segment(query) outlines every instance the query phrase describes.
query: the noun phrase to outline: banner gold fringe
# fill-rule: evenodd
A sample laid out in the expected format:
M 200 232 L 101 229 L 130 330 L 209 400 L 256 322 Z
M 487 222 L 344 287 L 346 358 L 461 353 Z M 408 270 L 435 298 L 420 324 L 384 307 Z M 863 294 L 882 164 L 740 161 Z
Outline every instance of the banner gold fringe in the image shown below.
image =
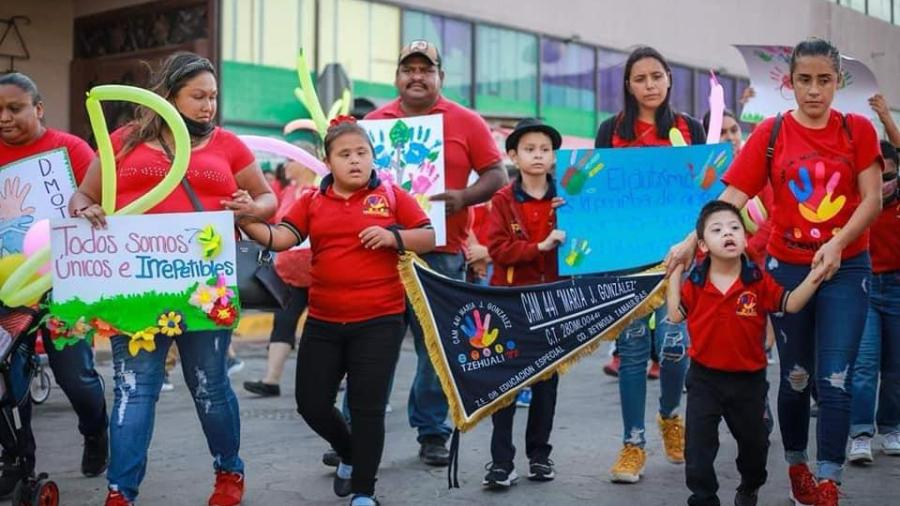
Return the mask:
M 463 409 L 445 357 L 442 349 L 433 316 L 425 298 L 424 291 L 415 272 L 414 262 L 427 270 L 432 271 L 425 261 L 413 253 L 408 252 L 401 256 L 398 268 L 405 291 L 423 331 L 426 348 L 447 399 L 452 422 L 461 432 L 465 432 L 477 425 L 480 421 L 514 402 L 519 389 L 550 378 L 554 373 L 565 374 L 574 363 L 596 351 L 602 342 L 613 340 L 629 325 L 636 319 L 646 316 L 665 303 L 667 280 L 660 282 L 646 299 L 623 318 L 600 334 L 592 337 L 577 351 L 561 362 L 524 382 L 521 386 L 505 393 L 494 401 L 476 411 L 467 419 Z M 646 273 L 661 272 L 665 269 L 660 265 L 644 271 Z

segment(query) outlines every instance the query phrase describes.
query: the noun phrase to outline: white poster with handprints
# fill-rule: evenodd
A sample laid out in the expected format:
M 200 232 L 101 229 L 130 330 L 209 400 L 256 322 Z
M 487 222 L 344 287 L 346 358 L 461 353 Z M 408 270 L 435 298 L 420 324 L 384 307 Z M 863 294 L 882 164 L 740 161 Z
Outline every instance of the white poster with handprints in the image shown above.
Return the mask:
M 790 60 L 793 48 L 785 46 L 735 45 L 746 62 L 755 96 L 748 101 L 741 112 L 741 119 L 748 122 L 757 123 L 766 118 L 797 107 L 790 75 Z M 854 113 L 873 118 L 874 113 L 868 103 L 868 99 L 878 92 L 877 80 L 871 70 L 858 60 L 841 55 L 841 80 L 832 107 L 843 113 Z
M 429 197 L 445 192 L 445 182 L 443 130 L 443 115 L 433 115 L 381 120 L 365 120 L 359 122 L 368 132 L 374 148 L 374 164 L 382 181 L 396 184 L 411 194 L 427 214 L 435 231 L 437 246 L 446 245 L 446 229 L 445 206 L 443 202 L 430 201 Z
M 22 252 L 26 233 L 33 224 L 43 219 L 66 218 L 68 202 L 76 187 L 67 150 L 60 148 L 35 155 L 0 167 L 0 257 Z

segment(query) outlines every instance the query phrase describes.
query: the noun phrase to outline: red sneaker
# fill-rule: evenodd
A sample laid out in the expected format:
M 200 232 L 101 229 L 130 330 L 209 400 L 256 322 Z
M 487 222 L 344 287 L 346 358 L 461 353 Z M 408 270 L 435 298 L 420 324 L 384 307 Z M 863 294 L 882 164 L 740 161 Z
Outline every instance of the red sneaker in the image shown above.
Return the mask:
M 840 491 L 836 483 L 830 480 L 823 480 L 818 484 L 817 491 L 817 498 L 815 504 L 817 506 L 838 506 Z
M 659 362 L 651 361 L 650 367 L 648 368 L 647 377 L 652 380 L 657 380 L 660 376 L 660 366 Z
M 110 490 L 105 501 L 105 506 L 131 506 L 134 504 L 127 500 L 124 495 L 119 492 Z
M 241 502 L 244 491 L 244 477 L 242 473 L 219 471 L 216 474 L 216 480 L 213 492 L 208 501 L 208 506 L 238 506 Z
M 614 355 L 611 359 L 603 368 L 603 372 L 608 375 L 614 377 L 618 377 L 619 373 L 620 362 L 620 358 L 618 355 Z
M 805 463 L 801 464 L 797 464 L 789 466 L 789 476 L 791 484 L 791 492 L 790 497 L 796 504 L 809 505 L 819 504 L 817 501 L 817 484 L 814 477 Z

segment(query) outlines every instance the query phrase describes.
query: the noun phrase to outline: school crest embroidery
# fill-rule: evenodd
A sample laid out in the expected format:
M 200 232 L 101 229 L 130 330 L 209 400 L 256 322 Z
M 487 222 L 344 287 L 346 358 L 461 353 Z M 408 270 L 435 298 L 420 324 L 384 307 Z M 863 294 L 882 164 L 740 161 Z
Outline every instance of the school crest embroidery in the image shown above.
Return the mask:
M 373 194 L 366 197 L 363 207 L 363 214 L 369 216 L 389 217 L 390 211 L 386 198 L 382 195 Z
M 745 291 L 738 297 L 736 313 L 738 316 L 753 317 L 758 315 L 757 310 L 757 297 L 755 293 L 750 291 Z

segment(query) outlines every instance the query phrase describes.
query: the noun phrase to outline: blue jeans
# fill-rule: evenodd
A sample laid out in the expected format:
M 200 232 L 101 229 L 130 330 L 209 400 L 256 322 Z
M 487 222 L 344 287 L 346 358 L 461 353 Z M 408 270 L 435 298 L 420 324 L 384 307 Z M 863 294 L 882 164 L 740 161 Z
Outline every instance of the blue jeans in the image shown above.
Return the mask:
M 872 274 L 869 285 L 869 305 L 866 323 L 854 369 L 852 388 L 850 437 L 868 436 L 873 437 L 876 432 L 876 419 L 878 432 L 884 434 L 900 432 L 900 270 L 888 273 Z M 877 397 L 877 416 L 876 411 L 876 393 Z M 879 389 L 879 371 L 881 376 Z
M 446 398 L 428 355 L 421 326 L 409 306 L 407 316 L 414 339 L 414 345 L 417 356 L 417 367 L 408 402 L 408 414 L 410 426 L 418 430 L 418 439 L 421 443 L 425 437 L 434 436 L 447 440 L 452 430 L 447 420 L 449 408 Z M 434 271 L 454 279 L 463 280 L 465 273 L 465 261 L 462 254 L 429 253 L 422 257 Z
M 146 470 L 147 454 L 154 427 L 155 407 L 163 380 L 165 358 L 173 339 L 163 336 L 156 336 L 156 348 L 153 352 L 141 351 L 133 358 L 128 351 L 129 336 L 117 336 L 112 338 L 115 386 L 115 397 L 110 426 L 110 463 L 107 475 L 110 489 L 119 491 L 128 499 L 134 501 Z M 240 426 L 238 402 L 226 374 L 226 355 L 231 339 L 231 330 L 187 332 L 176 340 L 180 355 L 185 381 L 191 393 L 214 463 L 214 470 L 242 473 L 244 466 L 239 456 Z
M 850 426 L 851 389 L 854 365 L 865 324 L 868 302 L 867 280 L 871 272 L 868 252 L 844 260 L 831 280 L 824 281 L 804 309 L 794 314 L 772 314 L 780 361 L 780 380 L 778 396 L 778 419 L 787 462 L 792 465 L 808 462 L 807 450 L 809 433 L 811 384 L 815 385 L 819 410 L 817 421 L 817 478 L 839 482 L 846 455 L 846 443 Z M 810 266 L 786 263 L 770 257 L 767 261 L 767 269 L 778 283 L 786 289 L 795 289 L 810 272 Z
M 664 418 L 672 417 L 680 404 L 686 375 L 689 363 L 686 352 L 689 345 L 689 338 L 685 324 L 671 324 L 666 317 L 666 306 L 656 309 L 656 329 L 652 333 L 649 327 L 650 315 L 633 321 L 617 338 L 616 345 L 620 359 L 619 378 L 619 387 L 624 433 L 622 442 L 643 447 L 645 443 L 645 412 L 647 384 L 647 364 L 651 356 L 651 346 L 655 346 L 659 352 L 660 362 L 660 383 L 659 414 Z

